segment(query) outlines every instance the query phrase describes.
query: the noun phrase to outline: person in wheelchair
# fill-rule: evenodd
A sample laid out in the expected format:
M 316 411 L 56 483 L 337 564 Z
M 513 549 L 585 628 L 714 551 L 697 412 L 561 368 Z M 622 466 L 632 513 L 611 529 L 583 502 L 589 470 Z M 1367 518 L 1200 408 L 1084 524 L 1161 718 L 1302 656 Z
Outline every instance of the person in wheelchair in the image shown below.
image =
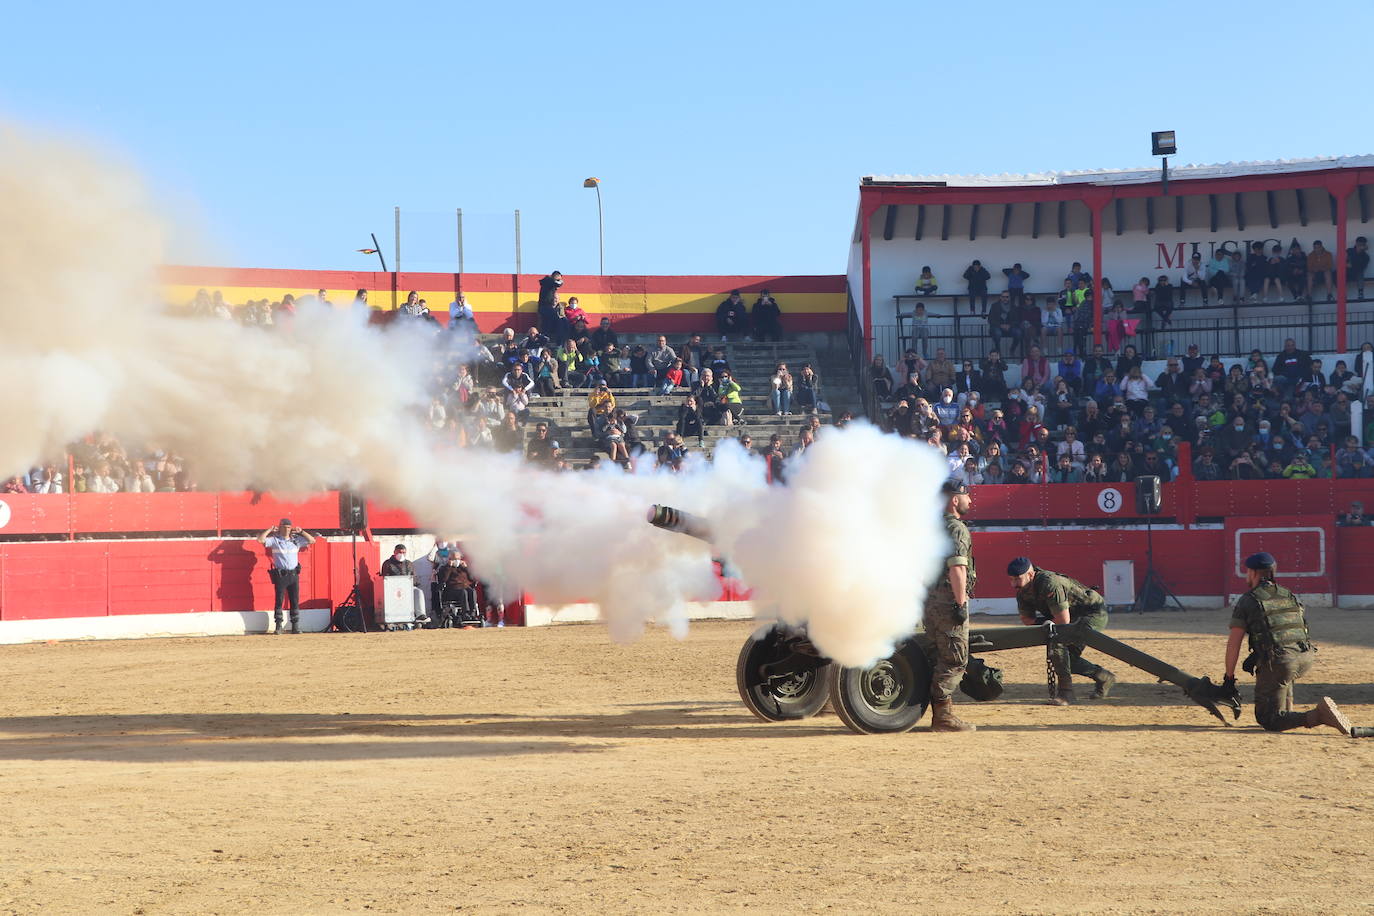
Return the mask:
M 478 604 L 475 583 L 470 571 L 455 552 L 440 570 L 439 575 L 441 627 L 480 627 L 482 623 L 481 611 Z

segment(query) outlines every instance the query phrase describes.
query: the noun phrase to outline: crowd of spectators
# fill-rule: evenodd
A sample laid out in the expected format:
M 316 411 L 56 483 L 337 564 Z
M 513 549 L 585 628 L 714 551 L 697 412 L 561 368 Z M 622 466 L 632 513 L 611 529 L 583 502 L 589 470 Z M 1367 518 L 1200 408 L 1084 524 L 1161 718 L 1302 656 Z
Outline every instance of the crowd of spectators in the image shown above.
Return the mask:
M 996 349 L 980 361 L 951 361 L 942 348 L 928 361 L 913 348 L 906 351 L 895 372 L 876 355 L 868 373 L 878 402 L 886 406 L 885 425 L 894 434 L 921 439 L 947 453 L 951 474 L 969 483 L 1127 482 L 1147 473 L 1169 482 L 1180 473 L 1181 443 L 1188 443 L 1192 476 L 1198 480 L 1348 478 L 1374 478 L 1374 450 L 1361 444 L 1374 442 L 1374 396 L 1369 396 L 1362 412 L 1363 429 L 1353 428 L 1367 373 L 1374 371 L 1374 345 L 1363 343 L 1352 369 L 1343 359 L 1328 368 L 1289 341 L 1269 359 L 1256 349 L 1245 360 L 1228 364 L 1217 355 L 1205 359 L 1193 344 L 1184 355 L 1167 357 L 1164 370 L 1151 379 L 1144 374 L 1142 357 L 1130 343 L 1113 360 L 1099 344 L 1084 360 L 1069 351 L 1054 362 L 1033 342 L 1020 363 L 1019 381 Z
M 4 493 L 59 494 L 63 493 L 190 492 L 197 490 L 197 483 L 187 463 L 182 457 L 155 446 L 130 450 L 111 434 L 96 432 L 70 445 L 62 462 L 49 462 L 35 466 L 26 473 L 10 477 L 0 489 Z
M 1286 250 L 1276 243 L 1266 253 L 1262 242 L 1253 243 L 1249 252 L 1219 247 L 1208 257 L 1193 252 L 1176 281 L 1167 274 L 1140 277 L 1129 289 L 1118 294 L 1107 277 L 1098 282 L 1075 261 L 1053 294 L 1028 292 L 1029 273 L 1018 263 L 1001 270 L 1006 286 L 995 298 L 988 293 L 992 274 L 979 260 L 973 260 L 962 275 L 970 312 L 985 317 L 991 346 L 1000 351 L 1006 344 L 1008 355 L 1026 355 L 1034 345 L 1054 357 L 1070 350 L 1084 356 L 1100 302 L 1107 352 L 1118 355 L 1132 337 L 1144 343 L 1154 331 L 1170 327 L 1175 309 L 1187 307 L 1189 295 L 1195 291 L 1201 306 L 1259 302 L 1311 302 L 1318 293 L 1334 300 L 1336 271 L 1333 253 L 1316 239 L 1308 251 L 1294 238 Z M 1357 298 L 1365 298 L 1365 277 L 1370 261 L 1367 238 L 1361 235 L 1345 252 L 1348 284 L 1354 284 Z M 918 301 L 909 317 L 912 347 L 927 358 L 930 315 L 925 304 Z M 918 298 L 937 296 L 940 287 L 931 267 L 923 266 L 913 288 Z

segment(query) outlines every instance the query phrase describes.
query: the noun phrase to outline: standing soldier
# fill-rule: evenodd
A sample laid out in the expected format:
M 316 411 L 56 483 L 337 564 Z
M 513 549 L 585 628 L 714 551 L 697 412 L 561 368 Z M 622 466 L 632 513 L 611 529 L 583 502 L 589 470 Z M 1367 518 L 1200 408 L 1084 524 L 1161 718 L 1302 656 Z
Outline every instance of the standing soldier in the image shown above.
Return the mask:
M 271 557 L 269 575 L 274 586 L 274 636 L 283 633 L 283 603 L 288 606 L 292 634 L 299 634 L 299 581 L 300 567 L 298 555 L 300 550 L 306 549 L 315 542 L 316 538 L 305 530 L 294 528 L 289 518 L 282 518 L 277 526 L 269 527 L 258 536 L 258 541 L 269 549 Z
M 958 480 L 949 480 L 941 487 L 948 500 L 943 518 L 951 544 L 943 573 L 931 589 L 924 608 L 923 627 L 935 644 L 937 656 L 931 684 L 932 731 L 941 732 L 975 731 L 977 727 L 958 718 L 952 710 L 952 698 L 965 672 L 969 659 L 968 604 L 977 578 L 971 550 L 971 536 L 963 520 L 971 505 L 967 486 Z
M 1248 637 L 1250 654 L 1243 664 L 1244 670 L 1255 674 L 1255 716 L 1259 725 L 1267 731 L 1283 731 L 1301 727 L 1331 726 L 1349 737 L 1374 737 L 1374 729 L 1353 727 L 1330 697 L 1323 697 L 1315 707 L 1304 712 L 1292 712 L 1293 684 L 1310 670 L 1315 660 L 1315 648 L 1309 641 L 1303 606 L 1289 590 L 1275 584 L 1276 560 L 1270 553 L 1260 552 L 1245 558 L 1246 580 L 1250 590 L 1237 601 L 1232 615 L 1225 659 L 1226 671 L 1224 685 L 1233 688 L 1242 639 Z
M 1036 569 L 1028 558 L 1018 557 L 1009 563 L 1007 571 L 1016 594 L 1018 613 L 1023 624 L 1036 625 L 1051 622 L 1063 625 L 1082 621 L 1098 633 L 1106 629 L 1108 618 L 1105 602 L 1099 593 L 1069 577 L 1043 569 Z M 1064 706 L 1076 701 L 1071 679 L 1073 674 L 1092 678 L 1096 683 L 1091 699 L 1106 699 L 1117 679 L 1108 669 L 1082 660 L 1083 644 L 1056 643 L 1047 646 L 1047 670 L 1051 705 Z

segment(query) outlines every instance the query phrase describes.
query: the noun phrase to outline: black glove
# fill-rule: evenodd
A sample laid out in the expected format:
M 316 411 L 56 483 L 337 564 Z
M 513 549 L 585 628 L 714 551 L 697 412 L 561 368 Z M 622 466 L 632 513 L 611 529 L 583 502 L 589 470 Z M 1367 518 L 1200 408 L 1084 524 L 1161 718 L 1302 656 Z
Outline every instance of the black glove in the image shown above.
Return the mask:
M 961 624 L 965 623 L 969 620 L 968 603 L 956 604 L 954 618 L 956 623 Z

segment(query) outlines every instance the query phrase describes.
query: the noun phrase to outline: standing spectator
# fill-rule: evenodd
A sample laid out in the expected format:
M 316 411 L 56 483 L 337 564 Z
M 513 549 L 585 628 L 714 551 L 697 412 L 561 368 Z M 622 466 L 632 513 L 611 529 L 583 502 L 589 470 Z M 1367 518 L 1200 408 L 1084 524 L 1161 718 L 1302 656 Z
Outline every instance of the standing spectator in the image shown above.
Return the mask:
M 1042 341 L 1041 334 L 1041 324 L 1042 314 L 1035 297 L 1029 295 L 1024 298 L 1021 306 L 1018 311 L 1021 354 L 1028 354 L 1033 346 L 1040 346 Z
M 938 284 L 929 266 L 923 266 L 915 284 L 915 293 L 919 296 L 929 297 L 935 294 L 938 289 Z
M 963 277 L 967 284 L 970 313 L 977 313 L 980 302 L 982 314 L 986 316 L 989 310 L 988 295 L 988 285 L 991 275 L 979 260 L 975 259 L 965 271 Z
M 1323 243 L 1317 239 L 1313 244 L 1312 250 L 1307 257 L 1307 293 L 1309 297 L 1314 295 L 1319 282 L 1324 284 L 1327 294 L 1327 302 L 1334 301 L 1334 264 L 1331 252 L 1324 248 Z
M 1007 290 L 1013 306 L 1020 306 L 1024 299 L 1024 281 L 1030 278 L 1030 274 L 1023 269 L 1021 263 L 1015 263 L 1011 268 L 1002 268 L 1002 272 L 1007 279 Z
M 560 344 L 568 337 L 568 326 L 563 308 L 559 300 L 558 293 L 564 282 L 560 271 L 555 270 L 540 280 L 540 289 L 537 306 L 540 329 L 556 344 Z
M 923 359 L 928 353 L 929 322 L 925 303 L 916 303 L 911 318 L 911 338 L 912 348 L 917 350 Z
M 283 603 L 289 607 L 290 633 L 300 634 L 299 613 L 299 576 L 300 572 L 299 553 L 315 543 L 316 537 L 303 529 L 295 529 L 290 518 L 282 518 L 276 526 L 270 526 L 257 537 L 258 542 L 267 548 L 271 556 L 269 575 L 274 587 L 274 636 L 283 633 Z
M 1355 244 L 1347 250 L 1347 282 L 1356 282 L 1357 299 L 1364 299 L 1365 277 L 1370 261 L 1367 238 L 1364 236 L 1360 236 L 1355 239 Z
M 751 339 L 747 334 L 749 320 L 747 311 L 739 290 L 734 288 L 730 293 L 727 299 L 720 304 L 716 311 L 717 329 L 722 342 L 728 341 L 731 336 L 739 336 L 744 333 L 746 342 Z
M 1151 310 L 1150 303 L 1151 287 L 1147 277 L 1142 276 L 1132 287 L 1133 304 L 1131 309 L 1132 313 L 1148 314 Z
M 755 339 L 762 341 L 774 340 L 782 341 L 781 310 L 769 289 L 763 289 L 751 310 L 751 315 Z

